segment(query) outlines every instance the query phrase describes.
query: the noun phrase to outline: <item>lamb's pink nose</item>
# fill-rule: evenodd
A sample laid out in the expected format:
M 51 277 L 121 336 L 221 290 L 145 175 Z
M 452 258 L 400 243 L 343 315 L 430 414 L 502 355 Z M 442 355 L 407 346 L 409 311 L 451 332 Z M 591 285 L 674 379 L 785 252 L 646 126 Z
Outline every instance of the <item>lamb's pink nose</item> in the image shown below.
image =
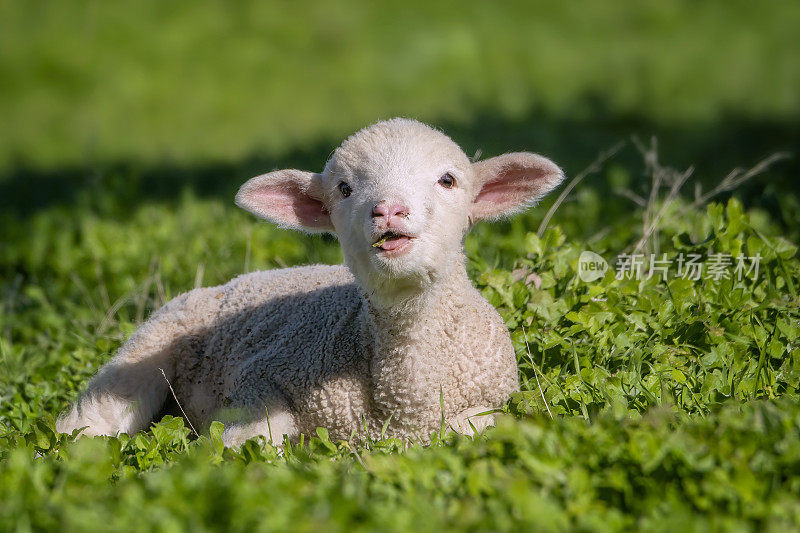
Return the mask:
M 395 204 L 389 205 L 385 202 L 380 202 L 372 208 L 372 218 L 381 217 L 386 219 L 387 224 L 389 224 L 393 218 L 398 217 L 404 218 L 408 216 L 408 208 L 401 204 Z

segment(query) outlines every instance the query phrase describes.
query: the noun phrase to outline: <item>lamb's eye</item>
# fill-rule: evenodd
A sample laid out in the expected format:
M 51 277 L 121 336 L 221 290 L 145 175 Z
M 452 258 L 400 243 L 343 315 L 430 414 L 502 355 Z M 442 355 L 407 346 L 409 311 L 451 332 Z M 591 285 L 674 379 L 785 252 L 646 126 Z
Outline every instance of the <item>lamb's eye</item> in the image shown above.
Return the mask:
M 339 183 L 338 188 L 343 197 L 346 198 L 350 196 L 352 192 L 352 188 L 345 182 L 343 181 Z
M 455 179 L 450 173 L 446 173 L 438 179 L 438 183 L 445 188 L 450 189 L 455 186 Z

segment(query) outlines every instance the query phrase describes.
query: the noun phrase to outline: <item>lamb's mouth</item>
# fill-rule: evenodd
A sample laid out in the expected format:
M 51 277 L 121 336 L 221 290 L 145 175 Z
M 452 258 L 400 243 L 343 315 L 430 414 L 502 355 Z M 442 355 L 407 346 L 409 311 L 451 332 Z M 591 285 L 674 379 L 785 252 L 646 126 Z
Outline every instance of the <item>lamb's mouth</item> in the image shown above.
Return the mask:
M 406 250 L 410 245 L 413 238 L 410 236 L 392 231 L 387 231 L 380 236 L 372 245 L 373 248 L 388 255 L 398 255 Z

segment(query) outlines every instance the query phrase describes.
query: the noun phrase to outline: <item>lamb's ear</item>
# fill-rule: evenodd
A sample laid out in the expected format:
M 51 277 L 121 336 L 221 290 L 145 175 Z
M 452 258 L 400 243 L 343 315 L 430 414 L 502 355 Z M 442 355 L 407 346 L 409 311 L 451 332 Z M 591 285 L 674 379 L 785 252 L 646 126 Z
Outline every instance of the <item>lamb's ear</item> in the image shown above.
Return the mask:
M 473 165 L 476 187 L 478 191 L 471 208 L 471 220 L 493 219 L 511 215 L 533 205 L 540 199 L 555 188 L 563 179 L 563 173 L 560 168 L 547 158 L 532 153 L 521 152 L 506 154 L 475 163 Z
M 276 171 L 250 179 L 239 190 L 235 199 L 236 204 L 256 215 L 280 226 L 311 232 L 330 232 L 334 231 L 329 215 L 318 193 L 320 175 L 314 173 L 291 169 Z

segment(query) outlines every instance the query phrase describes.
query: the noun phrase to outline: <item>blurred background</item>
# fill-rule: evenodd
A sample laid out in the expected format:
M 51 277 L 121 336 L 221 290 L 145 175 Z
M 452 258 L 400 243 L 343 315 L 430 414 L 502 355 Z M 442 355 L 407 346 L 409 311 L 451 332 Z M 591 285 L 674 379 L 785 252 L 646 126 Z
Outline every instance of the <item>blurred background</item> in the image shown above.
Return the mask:
M 134 165 L 149 173 L 173 165 L 178 172 L 164 172 L 163 180 L 199 180 L 204 165 L 278 164 L 301 159 L 320 168 L 331 148 L 353 130 L 382 118 L 398 115 L 415 117 L 446 129 L 469 150 L 534 149 L 548 154 L 574 172 L 612 141 L 635 134 L 660 136 L 665 158 L 675 164 L 720 165 L 745 164 L 773 149 L 796 146 L 800 105 L 800 59 L 796 32 L 800 24 L 800 4 L 790 0 L 755 4 L 743 1 L 591 2 L 386 2 L 160 2 L 155 0 L 126 5 L 104 2 L 63 3 L 2 1 L 0 29 L 0 163 L 6 193 L 11 180 L 39 181 L 85 170 Z M 228 171 L 205 185 L 227 191 L 237 183 Z
M 489 156 L 509 150 L 532 150 L 549 156 L 573 177 L 611 146 L 623 141 L 623 147 L 569 195 L 553 220 L 572 238 L 590 238 L 605 228 L 612 233 L 614 216 L 634 206 L 617 191 L 624 189 L 643 194 L 650 179 L 634 139 L 648 147 L 656 138 L 660 163 L 682 170 L 693 165 L 697 182 L 714 184 L 733 167 L 750 166 L 771 153 L 800 147 L 800 57 L 797 40 L 800 2 L 779 0 L 758 4 L 744 1 L 464 2 L 203 2 L 143 0 L 132 5 L 107 2 L 18 2 L 0 0 L 0 222 L 3 226 L 2 272 L 7 276 L 77 269 L 121 269 L 135 277 L 145 275 L 154 263 L 183 265 L 180 286 L 196 281 L 195 263 L 237 257 L 237 270 L 287 265 L 300 260 L 337 261 L 338 253 L 331 239 L 289 236 L 257 225 L 232 205 L 233 192 L 249 177 L 270 169 L 294 166 L 317 171 L 344 137 L 371 122 L 398 115 L 421 119 L 445 130 L 471 154 Z M 774 230 L 795 238 L 800 215 L 797 157 L 778 163 L 736 192 L 748 207 L 770 215 Z M 519 239 L 539 225 L 544 208 L 501 226 L 480 250 L 488 263 L 512 262 Z M 178 245 L 195 251 L 173 259 L 164 251 Z M 229 271 L 200 275 L 203 283 L 222 281 Z

